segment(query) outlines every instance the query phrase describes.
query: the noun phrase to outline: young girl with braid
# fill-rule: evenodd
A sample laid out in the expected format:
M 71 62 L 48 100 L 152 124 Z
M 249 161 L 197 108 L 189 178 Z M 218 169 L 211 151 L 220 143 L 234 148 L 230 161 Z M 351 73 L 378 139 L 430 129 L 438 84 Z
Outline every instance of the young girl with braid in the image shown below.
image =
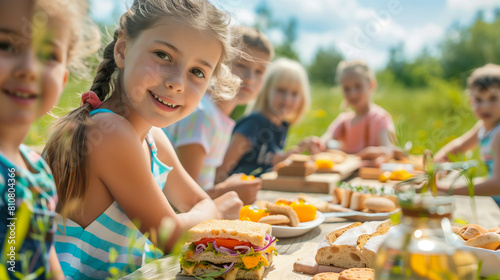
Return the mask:
M 163 129 L 169 139 L 175 148 L 178 156 L 185 169 L 212 198 L 216 198 L 230 191 L 236 191 L 246 205 L 255 202 L 258 191 L 261 187 L 261 180 L 257 178 L 253 180 L 241 180 L 243 174 L 236 174 L 218 184 L 214 184 L 216 180 L 216 168 L 222 163 L 235 123 L 230 117 L 235 108 L 239 105 L 245 105 L 257 98 L 261 88 L 265 71 L 274 54 L 273 47 L 266 35 L 254 28 L 242 26 L 236 26 L 231 29 L 233 36 L 232 45 L 238 49 L 240 53 L 232 59 L 232 72 L 242 79 L 242 83 L 238 93 L 234 98 L 227 100 L 214 98 L 211 93 L 206 94 L 200 103 L 192 114 L 180 121 Z
M 66 277 L 72 279 L 102 279 L 108 277 L 110 270 L 131 271 L 135 266 L 128 266 L 130 256 L 138 267 L 146 260 L 161 256 L 150 250 L 151 241 L 166 253 L 171 250 L 183 232 L 202 221 L 220 216 L 220 212 L 210 198 L 183 169 L 169 141 L 159 127 L 165 127 L 189 115 L 196 108 L 210 83 L 218 95 L 235 95 L 239 85 L 238 80 L 224 63 L 231 52 L 228 24 L 228 17 L 205 0 L 136 0 L 121 19 L 113 41 L 105 48 L 102 60 L 90 91 L 82 95 L 83 104 L 58 122 L 46 146 L 46 157 L 53 171 L 60 199 L 57 209 L 64 217 L 57 222 L 56 250 Z M 155 237 L 165 220 L 169 221 L 169 238 L 163 243 Z M 226 206 L 233 199 L 234 212 L 238 211 L 242 204 L 234 192 L 225 200 Z M 117 258 L 110 262 L 111 251 Z M 130 252 L 129 245 L 132 241 L 135 248 Z M 171 206 L 184 213 L 176 214 Z M 146 239 L 145 234 L 150 234 L 151 240 Z
M 56 187 L 50 170 L 45 161 L 36 153 L 23 144 L 31 125 L 37 119 L 45 115 L 57 102 L 68 79 L 69 71 L 80 72 L 85 69 L 83 62 L 85 57 L 99 48 L 99 30 L 88 18 L 86 1 L 34 0 L 20 0 L 12 1 L 0 0 L 0 189 L 0 279 L 64 279 L 54 246 L 53 238 L 55 231 L 54 221 L 57 199 Z

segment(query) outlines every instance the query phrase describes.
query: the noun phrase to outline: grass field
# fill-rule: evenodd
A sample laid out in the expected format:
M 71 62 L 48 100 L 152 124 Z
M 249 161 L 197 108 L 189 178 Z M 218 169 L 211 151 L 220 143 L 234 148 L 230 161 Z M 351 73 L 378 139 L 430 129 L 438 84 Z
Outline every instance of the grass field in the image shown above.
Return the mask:
M 403 143 L 410 141 L 414 144 L 410 153 L 421 154 L 424 149 L 429 149 L 435 152 L 448 142 L 462 134 L 473 126 L 476 120 L 470 109 L 464 89 L 459 86 L 440 80 L 430 81 L 426 88 L 410 89 L 393 84 L 379 87 L 374 95 L 374 101 L 392 114 L 397 130 L 402 135 L 399 140 Z M 338 87 L 330 88 L 318 85 L 312 85 L 312 107 L 302 122 L 292 127 L 287 142 L 287 147 L 295 144 L 303 138 L 312 135 L 323 135 L 331 121 L 341 112 L 342 95 Z M 53 110 L 53 114 L 59 116 L 65 113 L 70 109 L 78 106 L 80 101 L 78 93 L 82 93 L 89 89 L 89 83 L 71 80 L 65 90 L 57 107 Z M 54 117 L 46 116 L 34 124 L 26 141 L 28 145 L 42 145 L 46 139 L 46 133 L 50 123 L 54 121 Z M 475 152 L 472 157 L 477 158 L 477 152 Z

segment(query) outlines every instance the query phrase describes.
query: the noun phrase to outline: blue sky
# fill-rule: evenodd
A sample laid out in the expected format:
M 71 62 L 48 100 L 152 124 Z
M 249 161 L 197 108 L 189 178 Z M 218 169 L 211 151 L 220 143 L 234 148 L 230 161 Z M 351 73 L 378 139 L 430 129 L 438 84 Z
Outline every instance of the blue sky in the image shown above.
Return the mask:
M 390 47 L 402 42 L 405 46 L 405 52 L 410 58 L 418 54 L 426 47 L 432 50 L 438 44 L 452 24 L 469 24 L 474 18 L 479 10 L 484 11 L 486 20 L 493 18 L 493 10 L 500 7 L 500 1 L 496 0 L 268 0 L 267 3 L 273 13 L 273 17 L 282 21 L 286 21 L 291 17 L 295 17 L 299 20 L 298 38 L 295 48 L 299 54 L 301 60 L 307 63 L 311 61 L 318 48 L 334 46 L 344 54 L 345 58 L 366 60 L 373 68 L 382 68 L 387 61 Z M 255 9 L 262 0 L 209 0 L 230 13 L 237 24 L 253 25 L 255 21 Z M 91 11 L 94 18 L 98 20 L 111 20 L 113 10 L 117 7 L 123 10 L 128 0 L 91 0 Z M 275 30 L 268 33 L 273 42 L 278 42 L 282 39 L 279 32 Z

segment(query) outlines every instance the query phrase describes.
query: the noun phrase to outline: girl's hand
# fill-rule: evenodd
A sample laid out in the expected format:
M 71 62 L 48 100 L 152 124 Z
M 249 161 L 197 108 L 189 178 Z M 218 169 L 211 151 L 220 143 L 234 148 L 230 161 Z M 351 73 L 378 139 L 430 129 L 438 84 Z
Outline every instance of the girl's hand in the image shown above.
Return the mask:
M 233 191 L 225 193 L 218 198 L 214 199 L 214 203 L 215 203 L 219 212 L 219 219 L 238 219 L 240 210 L 243 206 L 243 202 L 239 198 L 237 193 Z
M 383 157 L 388 160 L 391 158 L 393 153 L 391 149 L 387 147 L 383 146 L 371 146 L 365 148 L 358 153 L 356 154 L 363 160 L 375 160 L 381 157 Z
M 244 179 L 242 178 L 247 175 L 240 173 L 238 174 L 233 174 L 227 179 L 223 182 L 215 186 L 214 194 L 218 193 L 218 194 L 227 192 L 232 191 L 236 192 L 245 205 L 251 204 L 256 201 L 258 192 L 262 187 L 262 181 L 260 178 Z
M 322 142 L 320 138 L 316 136 L 310 136 L 302 141 L 298 146 L 303 148 L 303 150 L 307 150 L 313 155 L 322 152 L 326 150 L 326 144 Z
M 437 163 L 441 163 L 448 162 L 449 160 L 447 154 L 442 150 L 441 150 L 433 157 L 433 161 Z

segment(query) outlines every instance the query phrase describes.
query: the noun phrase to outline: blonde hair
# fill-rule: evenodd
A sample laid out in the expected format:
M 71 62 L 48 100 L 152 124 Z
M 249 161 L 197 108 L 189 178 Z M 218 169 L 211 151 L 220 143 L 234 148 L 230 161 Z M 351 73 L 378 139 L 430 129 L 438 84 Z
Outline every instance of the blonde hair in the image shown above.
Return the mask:
M 257 29 L 245 26 L 234 26 L 230 29 L 233 36 L 232 45 L 234 48 L 238 49 L 242 52 L 246 49 L 254 49 L 265 53 L 269 55 L 271 61 L 274 56 L 274 49 L 272 44 L 266 35 Z M 244 56 L 243 53 L 239 56 Z
M 231 60 L 233 53 L 229 29 L 229 17 L 205 0 L 134 0 L 132 6 L 121 16 L 119 26 L 114 33 L 113 41 L 104 48 L 103 59 L 98 68 L 96 76 L 90 89 L 95 92 L 102 102 L 112 94 L 114 87 L 118 85 L 116 72 L 118 72 L 116 63 L 114 59 L 114 48 L 119 36 L 124 35 L 132 40 L 138 37 L 142 31 L 146 30 L 163 17 L 172 17 L 180 21 L 186 21 L 195 28 L 212 32 L 215 38 L 222 45 L 222 55 L 217 65 L 209 88 L 213 89 L 213 94 L 222 98 L 232 98 L 237 92 L 239 88 L 239 79 L 233 75 L 226 63 Z M 90 104 L 86 103 L 62 118 L 53 126 L 53 131 L 45 148 L 47 161 L 52 169 L 59 195 L 58 212 L 64 209 L 65 205 L 72 200 L 81 200 L 85 195 L 88 183 L 88 168 L 87 125 L 92 108 Z
M 311 101 L 309 83 L 307 73 L 301 64 L 296 61 L 284 58 L 280 58 L 271 64 L 267 70 L 261 92 L 258 97 L 253 108 L 253 111 L 266 112 L 272 112 L 271 103 L 272 94 L 276 86 L 281 82 L 294 83 L 299 83 L 300 87 L 300 93 L 302 96 L 302 104 L 296 115 L 287 121 L 291 124 L 298 123 L 309 109 Z
M 492 87 L 500 87 L 500 65 L 493 64 L 489 63 L 482 67 L 475 69 L 471 75 L 467 80 L 467 86 L 469 91 L 476 89 L 481 91 L 486 90 Z
M 376 81 L 376 79 L 374 73 L 364 61 L 358 60 L 352 60 L 350 61 L 342 61 L 338 64 L 336 72 L 336 80 L 339 84 L 346 73 L 356 73 L 370 81 Z
M 89 18 L 88 13 L 89 7 L 88 2 L 84 0 L 80 1 L 66 0 L 37 0 L 35 4 L 43 14 L 38 14 L 37 17 L 56 18 L 63 19 L 65 28 L 69 30 L 69 34 L 71 35 L 68 50 L 68 57 L 67 66 L 72 75 L 82 78 L 88 78 L 90 73 L 86 60 L 90 56 L 97 52 L 100 46 L 100 32 L 96 24 Z

